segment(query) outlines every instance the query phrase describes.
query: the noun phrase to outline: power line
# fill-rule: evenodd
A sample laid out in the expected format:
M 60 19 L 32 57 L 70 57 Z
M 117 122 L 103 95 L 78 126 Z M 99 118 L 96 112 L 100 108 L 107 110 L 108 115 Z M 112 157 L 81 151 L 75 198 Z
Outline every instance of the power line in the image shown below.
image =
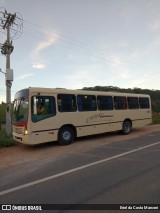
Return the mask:
M 17 20 L 23 20 L 24 24 L 23 26 L 24 32 L 23 30 L 24 35 L 30 36 L 30 37 L 43 40 L 48 42 L 47 38 L 55 38 L 55 40 L 58 36 L 58 41 L 61 41 L 61 43 L 59 42 L 55 45 L 63 48 L 70 49 L 70 50 L 84 54 L 90 54 L 94 55 L 94 58 L 100 59 L 106 61 L 107 61 L 110 63 L 115 63 L 115 60 L 111 57 L 113 56 L 108 56 L 104 50 L 88 44 L 88 43 L 83 42 L 69 36 L 63 34 L 59 34 L 58 32 L 54 30 L 50 27 L 46 27 L 39 25 L 27 20 L 18 17 Z M 120 60 L 119 67 L 125 67 L 126 69 L 126 66 L 134 65 L 140 69 L 139 66 L 143 67 L 144 65 L 127 58 L 123 57 L 121 57 Z M 31 33 L 27 30 L 27 32 L 24 30 L 27 29 L 31 29 Z M 39 34 L 37 35 L 33 35 L 32 33 L 35 32 Z M 11 31 L 16 31 L 13 29 L 11 29 Z M 49 32 L 44 32 L 47 31 Z M 52 34 L 54 33 L 55 35 Z
M 63 42 L 63 44 L 59 43 L 55 45 L 60 46 L 62 46 L 61 47 L 69 49 L 77 52 L 84 53 L 96 54 L 96 58 L 102 59 L 104 60 L 108 60 L 110 62 L 114 62 L 108 57 L 103 55 L 105 54 L 103 50 L 93 47 L 89 46 L 89 45 L 82 42 L 77 41 L 79 40 L 72 39 L 70 38 L 69 40 L 60 35 L 58 38 L 58 40 Z M 27 32 L 27 33 L 24 31 L 24 34 L 30 36 L 34 38 L 42 39 L 43 40 L 48 41 L 47 38 L 42 37 L 38 35 L 38 36 L 33 35 Z M 56 36 L 52 35 L 51 35 L 48 33 L 40 31 L 33 29 L 35 32 L 44 34 L 45 35 L 48 37 L 53 38 L 57 38 Z M 63 45 L 74 45 L 74 47 L 66 46 Z M 57 32 L 53 31 L 55 34 L 59 35 Z M 24 30 L 26 27 L 24 24 L 24 26 Z M 78 48 L 80 49 L 77 49 Z
M 107 61 L 110 63 L 114 63 L 115 62 L 112 58 L 112 56 L 107 56 L 103 49 L 98 48 L 89 44 L 78 40 L 69 36 L 63 35 L 65 34 L 60 34 L 56 31 L 52 29 L 49 27 L 44 27 L 27 20 L 24 19 L 23 21 L 31 26 L 34 26 L 34 28 L 32 28 L 32 30 L 38 33 L 40 33 L 47 36 L 48 37 L 52 38 L 58 36 L 59 41 L 63 41 L 63 45 L 59 43 L 55 44 L 58 46 L 60 46 L 64 48 L 70 49 L 77 52 L 88 54 L 88 53 L 93 54 L 95 54 L 94 57 L 100 59 Z M 134 65 L 143 67 L 144 65 L 140 63 L 127 58 L 127 61 L 124 62 L 124 59 L 121 58 L 121 62 L 119 66 L 121 67 L 125 67 L 128 65 Z M 39 38 L 44 40 L 48 40 L 46 38 L 37 36 L 29 34 L 27 30 L 27 34 L 25 31 L 24 34 L 31 36 L 35 38 Z M 49 32 L 55 33 L 55 36 L 45 32 L 46 29 Z M 26 28 L 30 28 L 28 26 L 24 25 L 24 29 Z M 68 47 L 68 44 L 69 45 L 75 46 L 73 47 Z M 39 29 L 37 31 L 35 28 L 35 27 Z M 64 46 L 64 44 L 67 45 L 67 46 Z

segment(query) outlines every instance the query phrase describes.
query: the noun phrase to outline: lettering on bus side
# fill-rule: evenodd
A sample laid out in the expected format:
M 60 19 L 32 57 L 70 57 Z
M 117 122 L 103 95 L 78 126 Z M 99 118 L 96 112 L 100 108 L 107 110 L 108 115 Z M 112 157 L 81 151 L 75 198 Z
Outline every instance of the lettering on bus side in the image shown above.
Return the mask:
M 95 114 L 92 116 L 86 119 L 86 123 L 97 122 L 106 121 L 110 121 L 113 119 L 109 119 L 113 117 L 113 115 L 106 115 L 103 113 L 98 113 L 100 114 Z

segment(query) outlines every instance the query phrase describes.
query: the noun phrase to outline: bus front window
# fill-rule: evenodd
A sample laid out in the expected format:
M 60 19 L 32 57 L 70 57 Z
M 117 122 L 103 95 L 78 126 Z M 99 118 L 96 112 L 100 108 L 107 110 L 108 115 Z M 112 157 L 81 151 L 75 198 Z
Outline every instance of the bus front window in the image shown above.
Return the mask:
M 19 98 L 14 101 L 13 116 L 13 122 L 26 122 L 28 119 L 28 97 L 21 97 L 23 98 Z

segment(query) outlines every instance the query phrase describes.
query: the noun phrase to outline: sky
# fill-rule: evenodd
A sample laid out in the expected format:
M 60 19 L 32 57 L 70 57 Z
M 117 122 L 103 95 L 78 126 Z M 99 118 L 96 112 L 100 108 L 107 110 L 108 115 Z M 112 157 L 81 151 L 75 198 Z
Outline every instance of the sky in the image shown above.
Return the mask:
M 85 87 L 102 86 L 116 86 L 122 88 L 132 88 L 136 87 L 144 89 L 149 89 L 160 90 L 160 0 L 61 0 L 0 0 L 0 12 L 4 12 L 4 7 L 8 13 L 14 14 L 16 12 L 15 24 L 11 27 L 11 35 L 14 47 L 14 50 L 10 57 L 10 66 L 14 71 L 14 80 L 12 83 L 11 92 L 12 102 L 16 92 L 21 89 L 29 87 L 40 87 L 78 89 Z M 0 103 L 5 100 L 5 75 L 0 72 Z M 6 57 L 0 53 L 0 68 L 4 73 L 6 69 Z M 6 40 L 6 31 L 0 27 L 0 43 L 3 44 Z M 23 31 L 20 35 L 20 27 L 23 21 Z M 0 20 L 4 17 L 0 13 Z

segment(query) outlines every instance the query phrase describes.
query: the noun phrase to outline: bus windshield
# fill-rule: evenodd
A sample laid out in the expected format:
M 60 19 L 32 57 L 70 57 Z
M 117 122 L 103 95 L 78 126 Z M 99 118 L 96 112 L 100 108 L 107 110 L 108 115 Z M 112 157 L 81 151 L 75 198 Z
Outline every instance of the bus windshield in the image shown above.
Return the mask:
M 21 97 L 20 99 L 20 96 L 17 100 L 16 98 L 14 102 L 13 115 L 13 119 L 12 117 L 13 122 L 26 122 L 28 119 L 28 97 Z

